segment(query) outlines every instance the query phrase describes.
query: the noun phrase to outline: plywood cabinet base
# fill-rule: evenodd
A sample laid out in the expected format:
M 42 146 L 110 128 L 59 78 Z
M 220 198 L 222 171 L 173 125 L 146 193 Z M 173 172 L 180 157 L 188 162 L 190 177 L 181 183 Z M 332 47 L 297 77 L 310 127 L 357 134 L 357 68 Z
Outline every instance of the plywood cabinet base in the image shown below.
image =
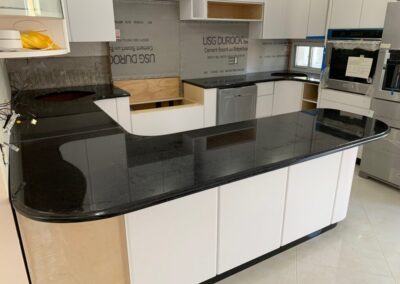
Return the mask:
M 108 284 L 130 284 L 124 220 L 123 216 L 99 221 L 66 224 L 58 223 L 47 223 L 34 221 L 18 214 L 18 219 L 32 284 L 80 284 L 85 283 Z

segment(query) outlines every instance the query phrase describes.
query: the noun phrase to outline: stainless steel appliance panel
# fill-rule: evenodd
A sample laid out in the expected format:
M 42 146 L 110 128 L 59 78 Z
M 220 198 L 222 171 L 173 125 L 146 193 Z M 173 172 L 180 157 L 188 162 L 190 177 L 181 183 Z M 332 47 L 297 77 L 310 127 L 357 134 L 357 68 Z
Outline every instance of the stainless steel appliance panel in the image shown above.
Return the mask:
M 400 2 L 394 2 L 388 4 L 385 20 L 384 29 L 382 38 L 382 42 L 385 43 L 390 43 L 391 45 L 390 49 L 400 49 L 400 38 L 399 34 L 400 20 Z
M 375 48 L 379 48 L 380 41 L 377 40 L 371 41 L 347 40 L 349 47 L 349 49 L 342 48 L 342 41 L 335 42 L 330 40 L 327 44 L 326 53 L 326 60 L 328 73 L 325 82 L 326 86 L 331 89 L 339 90 L 364 95 L 370 94 L 373 89 L 373 83 L 375 78 L 379 55 L 379 49 L 375 50 Z M 359 57 L 372 58 L 373 62 L 369 76 L 367 79 L 355 77 L 346 76 L 349 57 Z M 337 47 L 337 43 L 340 43 Z
M 369 143 L 364 146 L 364 154 L 362 160 L 360 171 L 360 176 L 370 176 L 386 182 L 400 189 L 400 130 L 393 128 L 386 138 Z
M 386 123 L 390 126 L 393 127 L 400 129 L 400 103 L 399 103 L 377 99 L 372 99 L 371 109 L 374 110 L 374 117 L 385 122 Z
M 370 89 L 370 84 L 353 82 L 348 82 L 339 80 L 329 79 L 328 79 L 326 83 L 327 87 L 331 89 L 354 93 L 364 95 L 368 94 L 368 93 Z
M 240 88 L 222 89 L 218 91 L 217 120 L 218 125 L 237 122 L 247 120 L 254 119 L 256 114 L 257 87 L 254 85 Z

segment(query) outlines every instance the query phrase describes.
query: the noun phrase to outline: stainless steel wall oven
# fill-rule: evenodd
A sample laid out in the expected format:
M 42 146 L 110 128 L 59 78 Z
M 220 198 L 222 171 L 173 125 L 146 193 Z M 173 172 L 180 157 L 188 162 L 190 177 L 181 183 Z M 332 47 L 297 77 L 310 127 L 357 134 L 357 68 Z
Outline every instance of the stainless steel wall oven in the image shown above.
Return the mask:
M 366 95 L 372 94 L 373 90 L 373 82 L 375 78 L 382 35 L 382 30 L 329 30 L 326 51 L 325 61 L 326 65 L 323 79 L 323 83 L 327 88 L 355 93 L 357 94 Z

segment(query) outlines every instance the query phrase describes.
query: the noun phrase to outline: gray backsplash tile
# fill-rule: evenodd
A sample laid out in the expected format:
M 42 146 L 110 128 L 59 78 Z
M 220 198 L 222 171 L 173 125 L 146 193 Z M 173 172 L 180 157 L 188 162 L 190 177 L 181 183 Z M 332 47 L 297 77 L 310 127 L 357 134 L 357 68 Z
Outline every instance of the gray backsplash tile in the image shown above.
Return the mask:
M 11 86 L 13 90 L 24 89 L 37 89 L 56 88 L 76 86 L 90 85 L 107 84 L 111 83 L 111 77 L 109 56 L 87 56 L 85 57 L 56 57 L 46 58 L 24 59 L 14 59 L 6 61 Z

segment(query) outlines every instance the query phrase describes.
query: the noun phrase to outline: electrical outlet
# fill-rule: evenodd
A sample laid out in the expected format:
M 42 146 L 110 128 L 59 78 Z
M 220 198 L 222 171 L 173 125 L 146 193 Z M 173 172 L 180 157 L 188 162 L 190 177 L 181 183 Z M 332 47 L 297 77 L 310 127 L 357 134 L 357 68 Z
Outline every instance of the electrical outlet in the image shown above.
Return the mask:
M 238 57 L 236 56 L 228 56 L 228 64 L 230 65 L 234 65 L 238 64 Z

